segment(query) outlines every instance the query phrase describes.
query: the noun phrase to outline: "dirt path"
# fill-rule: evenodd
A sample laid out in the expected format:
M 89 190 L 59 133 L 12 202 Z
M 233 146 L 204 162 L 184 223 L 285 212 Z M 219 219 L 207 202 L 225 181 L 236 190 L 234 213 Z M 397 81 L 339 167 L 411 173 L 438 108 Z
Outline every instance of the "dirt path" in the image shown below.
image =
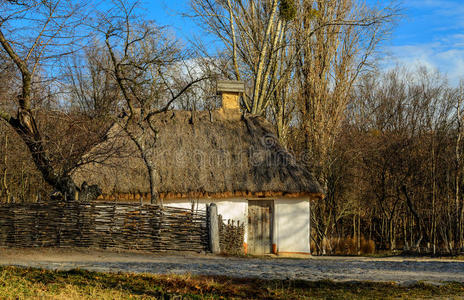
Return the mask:
M 234 258 L 192 254 L 180 255 L 166 255 L 126 252 L 118 252 L 81 249 L 77 250 L 69 249 L 0 249 L 0 265 L 10 265 L 25 266 L 64 270 L 75 268 L 80 268 L 89 270 L 111 272 L 129 272 L 167 274 L 171 273 L 178 274 L 186 273 L 208 275 L 225 275 L 237 277 L 256 277 L 266 279 L 292 279 L 315 280 L 329 279 L 339 281 L 391 281 L 403 283 L 412 283 L 418 281 L 438 282 L 443 281 L 453 281 L 464 282 L 464 261 L 414 258 L 368 258 L 346 257 L 314 257 L 307 259 L 269 258 Z

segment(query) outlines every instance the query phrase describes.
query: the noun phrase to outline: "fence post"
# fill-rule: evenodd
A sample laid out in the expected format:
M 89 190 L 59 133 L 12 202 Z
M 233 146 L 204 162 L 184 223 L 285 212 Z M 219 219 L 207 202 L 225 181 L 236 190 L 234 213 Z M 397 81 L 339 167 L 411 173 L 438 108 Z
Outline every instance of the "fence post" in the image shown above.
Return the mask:
M 217 210 L 217 206 L 214 202 L 208 206 L 209 230 L 209 241 L 210 249 L 213 254 L 219 254 L 220 252 L 219 233 L 218 214 Z

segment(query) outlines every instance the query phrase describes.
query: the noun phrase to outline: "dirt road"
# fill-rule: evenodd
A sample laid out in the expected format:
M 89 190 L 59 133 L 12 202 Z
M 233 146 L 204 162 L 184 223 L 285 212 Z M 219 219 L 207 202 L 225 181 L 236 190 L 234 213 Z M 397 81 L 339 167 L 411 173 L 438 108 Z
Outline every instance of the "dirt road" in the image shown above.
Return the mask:
M 126 272 L 168 274 L 181 274 L 186 273 L 208 275 L 225 275 L 237 277 L 256 277 L 266 279 L 292 279 L 315 280 L 328 279 L 338 281 L 388 281 L 406 283 L 421 281 L 433 282 L 450 281 L 464 282 L 464 261 L 414 258 L 375 258 L 341 257 L 314 257 L 307 259 L 269 258 L 235 258 L 193 254 L 179 255 L 167 255 L 127 252 L 102 251 L 98 250 L 78 249 L 0 249 L 0 265 L 12 265 L 64 270 L 78 268 L 97 271 L 114 272 Z

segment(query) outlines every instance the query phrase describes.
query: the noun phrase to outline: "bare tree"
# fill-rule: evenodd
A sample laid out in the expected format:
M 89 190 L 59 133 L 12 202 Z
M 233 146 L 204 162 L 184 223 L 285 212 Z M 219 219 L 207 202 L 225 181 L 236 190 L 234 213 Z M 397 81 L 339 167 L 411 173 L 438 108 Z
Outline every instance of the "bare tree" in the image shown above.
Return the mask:
M 455 175 L 455 207 L 456 213 L 455 220 L 456 220 L 455 224 L 457 237 L 455 242 L 457 243 L 456 247 L 462 249 L 464 248 L 464 201 L 462 196 L 461 187 L 463 183 L 462 180 L 462 150 L 463 120 L 462 112 L 463 108 L 462 97 L 464 97 L 463 88 L 464 90 L 464 82 L 460 81 L 459 92 L 457 96 L 456 111 L 455 117 L 456 125 L 456 132 L 455 155 L 455 164 L 456 168 Z
M 336 141 L 340 136 L 342 125 L 346 120 L 345 112 L 351 100 L 351 95 L 358 76 L 367 69 L 379 44 L 387 35 L 397 14 L 397 9 L 391 5 L 383 9 L 368 6 L 356 1 L 336 0 L 338 1 L 302 1 L 297 11 L 294 28 L 295 50 L 297 54 L 294 81 L 298 86 L 295 100 L 297 113 L 295 118 L 299 124 L 300 134 L 303 140 L 303 149 L 312 159 L 307 161 L 321 184 L 326 188 L 328 195 L 324 200 L 316 203 L 314 209 L 316 216 L 325 216 L 329 214 L 342 218 L 349 211 L 337 203 L 342 199 L 337 199 L 329 193 L 335 191 L 333 179 L 337 177 L 339 161 L 344 155 L 336 150 Z M 326 233 L 335 226 L 336 218 L 325 218 L 313 223 L 319 232 Z
M 34 86 L 42 73 L 49 71 L 52 67 L 50 63 L 68 53 L 75 41 L 77 28 L 84 18 L 79 14 L 86 3 L 82 2 L 78 5 L 73 1 L 2 1 L 0 5 L 0 44 L 9 61 L 11 61 L 21 76 L 20 83 L 20 90 L 15 100 L 16 116 L 4 110 L 0 110 L 0 117 L 12 127 L 28 147 L 34 162 L 46 182 L 73 200 L 76 190 L 76 186 L 67 172 L 60 173 L 53 168 L 48 151 L 45 147 L 42 134 L 33 113 L 35 102 Z
M 225 44 L 231 64 L 229 76 L 235 79 L 244 81 L 251 84 L 244 98 L 244 105 L 248 111 L 254 114 L 264 114 L 279 88 L 283 87 L 290 77 L 292 69 L 291 56 L 287 52 L 287 42 L 292 38 L 287 23 L 295 17 L 295 8 L 291 1 L 263 1 L 257 0 L 241 1 L 192 0 L 191 4 L 193 15 L 205 30 L 217 36 Z
M 74 109 L 79 111 L 93 118 L 107 118 L 111 116 L 117 115 L 121 104 L 122 97 L 116 81 L 111 74 L 112 63 L 104 45 L 101 42 L 94 39 L 90 46 L 85 49 L 83 59 L 78 55 L 74 55 L 67 69 L 64 85 L 69 92 L 71 105 Z
M 364 78 L 358 90 L 359 94 L 352 107 L 355 111 L 356 119 L 351 121 L 358 126 L 363 137 L 360 143 L 360 152 L 363 159 L 359 173 L 365 186 L 365 200 L 375 199 L 373 216 L 378 220 L 374 222 L 381 240 L 391 249 L 396 249 L 401 235 L 404 248 L 410 249 L 409 245 L 418 250 L 424 245 L 435 254 L 441 241 L 448 245 L 455 227 L 453 217 L 458 215 L 450 180 L 454 175 L 455 134 L 453 110 L 457 102 L 457 89 L 452 89 L 441 75 L 419 68 L 413 72 L 401 69 L 397 69 L 383 75 L 373 75 L 368 78 Z
M 292 89 L 287 86 L 294 86 L 295 73 L 303 73 L 307 76 L 316 76 L 318 69 L 322 67 L 320 77 L 331 82 L 330 74 L 338 76 L 333 82 L 340 80 L 344 82 L 354 80 L 346 73 L 346 78 L 342 78 L 343 72 L 354 67 L 352 62 L 369 56 L 377 43 L 383 36 L 384 25 L 390 21 L 394 11 L 370 11 L 365 7 L 356 5 L 351 1 L 316 1 L 264 0 L 230 1 L 202 0 L 191 0 L 192 15 L 204 29 L 218 37 L 224 44 L 231 62 L 229 70 L 231 77 L 251 83 L 244 99 L 245 109 L 254 114 L 264 114 L 269 106 L 273 104 L 277 105 L 276 116 L 282 117 L 287 106 L 284 96 L 292 97 Z M 310 57 L 318 58 L 322 61 L 316 66 L 318 62 Z
M 120 120 L 122 128 L 134 143 L 146 167 L 149 179 L 151 199 L 152 203 L 162 204 L 156 188 L 158 177 L 157 169 L 153 159 L 157 137 L 157 129 L 153 125 L 152 119 L 158 114 L 167 111 L 175 101 L 179 99 L 192 85 L 203 80 L 204 78 L 192 78 L 188 83 L 178 86 L 179 68 L 188 68 L 178 42 L 169 36 L 166 30 L 150 22 L 137 22 L 135 12 L 138 2 L 120 0 L 115 2 L 115 9 L 114 14 L 102 15 L 102 22 L 99 28 L 104 37 L 105 43 L 111 62 L 111 71 L 118 85 L 125 103 L 125 116 Z

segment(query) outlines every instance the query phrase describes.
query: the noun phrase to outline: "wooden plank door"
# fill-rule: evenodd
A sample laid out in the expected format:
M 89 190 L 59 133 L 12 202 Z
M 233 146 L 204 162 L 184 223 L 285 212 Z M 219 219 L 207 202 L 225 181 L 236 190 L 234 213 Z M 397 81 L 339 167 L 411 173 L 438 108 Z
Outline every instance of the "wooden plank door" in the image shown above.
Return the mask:
M 273 213 L 274 200 L 248 200 L 248 254 L 261 255 L 271 253 L 272 249 L 272 235 Z

